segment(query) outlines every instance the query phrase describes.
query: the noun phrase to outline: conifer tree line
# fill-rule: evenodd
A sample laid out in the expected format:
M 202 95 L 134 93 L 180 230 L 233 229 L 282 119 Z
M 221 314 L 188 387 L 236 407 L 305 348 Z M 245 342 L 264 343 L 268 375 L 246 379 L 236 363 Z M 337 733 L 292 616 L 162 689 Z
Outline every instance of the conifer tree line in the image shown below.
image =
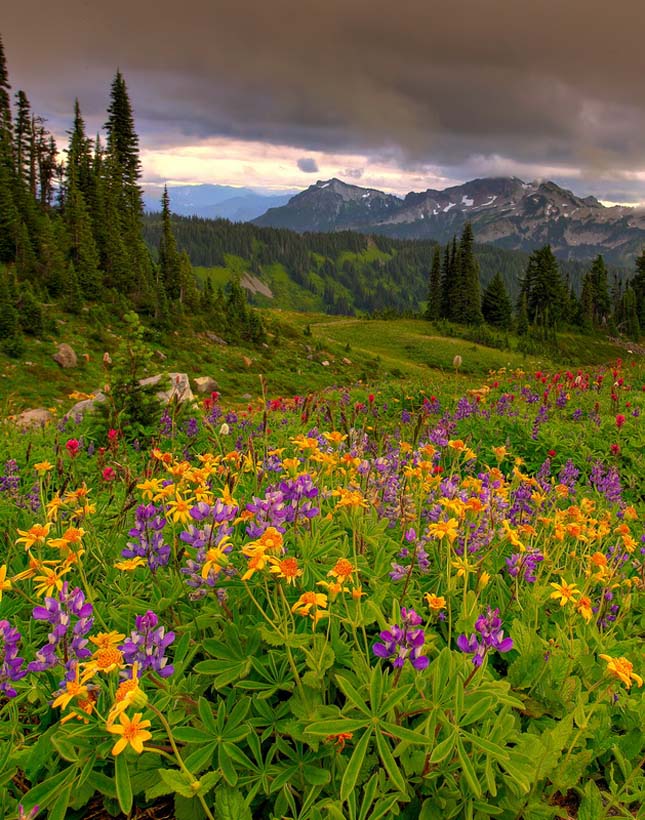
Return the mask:
M 62 162 L 53 135 L 47 131 L 44 120 L 34 113 L 24 90 L 12 94 L 3 43 L 0 37 L 0 315 L 0 343 L 6 352 L 19 355 L 23 331 L 39 336 L 44 327 L 39 303 L 54 300 L 73 313 L 89 302 L 109 302 L 134 309 L 163 327 L 185 313 L 202 317 L 203 323 L 225 336 L 229 333 L 241 340 L 256 342 L 264 338 L 261 322 L 246 306 L 239 306 L 245 291 L 217 295 L 199 291 L 188 255 L 179 251 L 172 231 L 169 196 L 165 189 L 162 199 L 162 227 L 156 263 L 143 238 L 143 207 L 139 142 L 125 79 L 118 70 L 111 85 L 104 133 L 89 137 L 78 100 L 74 102 L 73 117 Z
M 495 274 L 481 295 L 478 264 L 473 252 L 473 234 L 471 224 L 466 224 L 459 242 L 456 237 L 442 249 L 436 246 L 429 276 L 429 285 L 425 318 L 434 321 L 442 319 L 469 325 L 477 325 L 484 321 L 496 328 L 504 330 L 516 329 L 519 335 L 525 335 L 531 330 L 546 338 L 562 326 L 577 327 L 588 331 L 597 330 L 612 333 L 621 333 L 636 341 L 645 325 L 645 249 L 636 261 L 636 274 L 624 283 L 615 273 L 610 288 L 609 275 L 602 255 L 598 255 L 583 276 L 579 296 L 548 244 L 530 255 L 521 280 L 515 310 L 501 274 Z

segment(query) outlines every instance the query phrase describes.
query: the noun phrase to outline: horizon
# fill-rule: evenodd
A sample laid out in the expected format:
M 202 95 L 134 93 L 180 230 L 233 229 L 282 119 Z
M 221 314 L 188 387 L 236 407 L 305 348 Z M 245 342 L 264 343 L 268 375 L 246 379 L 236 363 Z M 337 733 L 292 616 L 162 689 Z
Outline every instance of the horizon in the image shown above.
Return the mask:
M 312 16 L 293 0 L 274 0 L 268 5 L 244 0 L 233 9 L 225 4 L 191 0 L 178 12 L 172 0 L 142 0 L 134 6 L 118 0 L 108 8 L 89 6 L 82 0 L 64 0 L 55 19 L 45 19 L 30 0 L 15 9 L 1 31 L 13 93 L 23 88 L 36 114 L 44 116 L 62 151 L 72 119 L 74 97 L 78 97 L 90 135 L 103 127 L 111 80 L 118 66 L 128 85 L 140 141 L 143 186 L 217 184 L 281 193 L 308 188 L 312 179 L 338 179 L 395 194 L 451 187 L 476 178 L 504 176 L 550 180 L 582 197 L 592 195 L 607 205 L 645 206 L 645 148 L 638 136 L 645 128 L 640 81 L 639 36 L 645 10 L 637 0 L 626 0 L 608 23 L 601 0 L 573 0 L 564 7 L 555 0 L 545 0 L 539 7 L 511 6 L 504 0 L 489 0 L 485 15 L 478 0 L 439 0 L 430 8 L 419 0 L 407 0 L 403 15 L 382 0 L 330 1 Z M 622 47 L 606 59 L 607 27 Z

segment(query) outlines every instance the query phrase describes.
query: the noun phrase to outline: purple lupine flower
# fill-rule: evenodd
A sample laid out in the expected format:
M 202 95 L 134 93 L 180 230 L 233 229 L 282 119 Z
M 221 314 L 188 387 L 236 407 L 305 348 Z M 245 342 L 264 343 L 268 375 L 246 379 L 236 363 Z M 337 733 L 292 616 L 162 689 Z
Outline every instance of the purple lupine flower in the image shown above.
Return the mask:
M 173 428 L 173 420 L 168 408 L 164 408 L 164 410 L 161 416 L 159 423 L 159 434 L 164 437 L 168 437 L 171 436 Z
M 20 632 L 10 624 L 9 620 L 0 620 L 0 692 L 8 698 L 14 698 L 17 693 L 12 684 L 23 678 L 27 673 L 27 669 L 23 669 L 24 659 L 18 655 L 21 638 Z
M 481 665 L 485 656 L 489 649 L 494 649 L 502 653 L 510 651 L 513 647 L 513 642 L 511 638 L 504 635 L 498 609 L 492 610 L 488 607 L 487 613 L 479 616 L 475 623 L 475 628 L 479 635 L 473 634 L 468 638 L 464 633 L 457 638 L 457 646 L 463 652 L 474 655 L 472 661 L 476 667 Z
M 505 559 L 509 575 L 514 578 L 520 577 L 529 583 L 534 583 L 536 580 L 535 572 L 538 564 L 544 560 L 544 555 L 539 550 L 532 548 L 523 553 L 516 553 Z
M 46 596 L 43 604 L 33 608 L 32 615 L 34 620 L 47 621 L 52 627 L 48 635 L 48 641 L 36 654 L 36 659 L 28 664 L 28 671 L 40 672 L 51 668 L 61 661 L 56 650 L 60 647 L 68 675 L 73 674 L 76 662 L 90 657 L 92 653 L 87 647 L 88 640 L 86 636 L 93 627 L 93 608 L 91 603 L 85 601 L 85 596 L 82 590 L 77 587 L 70 591 L 68 582 L 64 582 L 58 598 Z
M 202 575 L 202 569 L 207 558 L 208 549 L 220 546 L 233 531 L 232 524 L 238 513 L 238 506 L 228 505 L 218 498 L 212 506 L 205 502 L 200 502 L 191 509 L 190 516 L 201 526 L 187 525 L 185 530 L 180 533 L 180 539 L 190 547 L 196 550 L 196 554 L 189 556 L 180 571 L 186 576 L 186 582 L 192 591 L 189 598 L 196 600 L 206 595 L 223 576 L 230 576 L 235 573 L 234 567 L 220 568 L 213 566 L 205 579 Z M 227 553 L 232 550 L 232 543 L 222 547 L 222 552 Z
M 560 471 L 558 475 L 558 482 L 566 486 L 571 494 L 575 493 L 577 479 L 580 474 L 580 472 L 575 466 L 572 460 L 568 459 L 564 466 Z
M 403 607 L 401 610 L 402 626 L 392 625 L 389 630 L 385 630 L 380 633 L 381 642 L 377 642 L 373 647 L 374 654 L 378 657 L 389 659 L 395 668 L 402 668 L 407 658 L 415 669 L 419 671 L 425 669 L 429 663 L 429 659 L 421 654 L 425 640 L 423 629 L 417 629 L 424 621 L 414 610 Z
M 129 530 L 128 534 L 132 540 L 127 542 L 127 546 L 122 550 L 121 555 L 126 558 L 140 557 L 146 559 L 148 566 L 153 573 L 160 567 L 167 565 L 170 557 L 171 550 L 170 546 L 164 543 L 163 529 L 168 524 L 161 508 L 151 503 L 139 505 L 135 513 L 135 526 Z
M 198 421 L 195 417 L 191 417 L 186 423 L 184 430 L 189 437 L 193 438 L 197 436 L 199 432 L 199 425 Z
M 175 636 L 174 632 L 166 632 L 164 626 L 158 626 L 158 616 L 150 610 L 143 615 L 135 617 L 135 627 L 130 636 L 119 648 L 123 653 L 124 659 L 127 664 L 138 663 L 141 670 L 152 669 L 164 678 L 171 676 L 174 671 L 173 665 L 168 663 L 165 652 L 169 645 L 173 643 Z
M 622 500 L 622 488 L 619 474 L 615 467 L 605 468 L 599 460 L 593 464 L 589 480 L 590 484 L 611 503 L 620 503 Z

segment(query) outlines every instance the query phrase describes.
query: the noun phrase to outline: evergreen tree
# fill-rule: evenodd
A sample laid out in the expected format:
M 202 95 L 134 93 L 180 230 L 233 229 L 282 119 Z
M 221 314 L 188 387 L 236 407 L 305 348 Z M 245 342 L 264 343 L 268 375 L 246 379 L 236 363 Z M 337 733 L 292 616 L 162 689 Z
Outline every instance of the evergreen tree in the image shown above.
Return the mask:
M 161 201 L 162 205 L 162 231 L 159 249 L 159 264 L 160 274 L 167 296 L 172 300 L 180 300 L 182 296 L 182 278 L 181 263 L 171 222 L 170 201 L 166 185 L 164 187 Z
M 593 318 L 596 325 L 601 326 L 606 326 L 611 312 L 611 302 L 609 294 L 607 270 L 602 255 L 598 255 L 594 261 L 591 269 L 589 273 L 593 291 Z
M 67 151 L 66 180 L 68 189 L 74 187 L 81 192 L 86 201 L 91 195 L 93 187 L 93 179 L 94 171 L 92 165 L 93 161 L 92 152 L 92 141 L 85 134 L 85 124 L 81 114 L 79 101 L 75 98 L 74 111 L 74 120 L 72 129 L 68 132 L 69 140 Z
M 521 285 L 520 300 L 526 297 L 528 319 L 533 324 L 546 330 L 554 329 L 567 310 L 568 293 L 561 275 L 558 263 L 549 245 L 533 252 L 530 256 L 525 275 Z
M 15 175 L 19 183 L 27 189 L 29 186 L 29 171 L 30 149 L 32 142 L 32 120 L 30 103 L 24 91 L 19 90 L 16 95 L 16 116 L 14 134 Z
M 529 323 L 527 301 L 526 293 L 525 292 L 521 295 L 518 307 L 517 324 L 517 332 L 519 336 L 527 336 L 529 329 Z
M 70 255 L 77 274 L 80 290 L 85 298 L 93 300 L 98 298 L 102 283 L 102 276 L 99 270 L 99 257 L 92 231 L 92 224 L 83 195 L 74 180 L 67 194 L 64 211 L 64 219 L 70 243 Z
M 640 329 L 645 328 L 645 248 L 636 261 L 636 276 L 630 281 L 630 286 L 634 294 L 636 315 Z
M 135 130 L 133 113 L 125 81 L 121 73 L 117 71 L 111 87 L 110 104 L 108 110 L 108 119 L 105 125 L 108 143 L 107 150 L 113 161 L 112 174 L 117 178 L 123 201 L 131 217 L 139 217 L 143 211 L 141 191 L 138 186 L 141 170 L 139 155 L 139 140 Z
M 497 273 L 493 278 L 485 290 L 482 297 L 482 313 L 485 321 L 492 325 L 501 329 L 509 329 L 512 322 L 512 305 L 509 297 L 501 274 Z
M 441 311 L 441 252 L 438 244 L 434 249 L 433 254 L 433 258 L 429 281 L 429 287 L 426 311 L 425 312 L 425 318 L 431 321 L 439 319 Z
M 479 266 L 474 254 L 474 237 L 471 223 L 465 223 L 459 247 L 457 309 L 459 315 L 456 320 L 469 324 L 480 324 L 483 320 L 481 308 L 481 296 L 479 276 Z
M 13 179 L 10 169 L 7 164 L 3 162 L 0 154 L 0 263 L 13 261 L 16 257 L 16 246 L 19 223 L 19 215 L 14 201 L 13 190 Z
M 6 272 L 0 270 L 0 342 L 10 339 L 20 333 L 20 328 L 18 312 L 15 308 Z
M 0 162 L 12 166 L 12 120 L 10 86 L 2 38 L 0 36 Z
M 29 282 L 25 282 L 21 286 L 17 304 L 20 324 L 22 329 L 26 334 L 38 337 L 42 336 L 44 327 L 42 307 L 35 297 L 33 290 Z

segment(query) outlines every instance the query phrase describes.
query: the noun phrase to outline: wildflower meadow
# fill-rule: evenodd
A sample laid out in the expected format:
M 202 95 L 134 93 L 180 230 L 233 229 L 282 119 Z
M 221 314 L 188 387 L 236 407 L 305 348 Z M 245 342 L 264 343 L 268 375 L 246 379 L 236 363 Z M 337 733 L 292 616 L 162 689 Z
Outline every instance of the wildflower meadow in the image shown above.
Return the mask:
M 7 818 L 137 817 L 146 808 L 164 807 L 178 820 L 271 818 L 361 820 L 393 817 L 450 820 L 637 817 L 644 800 L 644 456 L 645 371 L 641 365 L 618 362 L 603 368 L 555 372 L 498 371 L 469 386 L 455 373 L 431 385 L 336 388 L 291 399 L 272 397 L 263 382 L 261 398 L 243 407 L 224 406 L 216 393 L 195 406 L 170 405 L 148 433 L 126 422 L 112 426 L 94 415 L 23 433 L 6 421 L 0 430 L 0 817 Z

